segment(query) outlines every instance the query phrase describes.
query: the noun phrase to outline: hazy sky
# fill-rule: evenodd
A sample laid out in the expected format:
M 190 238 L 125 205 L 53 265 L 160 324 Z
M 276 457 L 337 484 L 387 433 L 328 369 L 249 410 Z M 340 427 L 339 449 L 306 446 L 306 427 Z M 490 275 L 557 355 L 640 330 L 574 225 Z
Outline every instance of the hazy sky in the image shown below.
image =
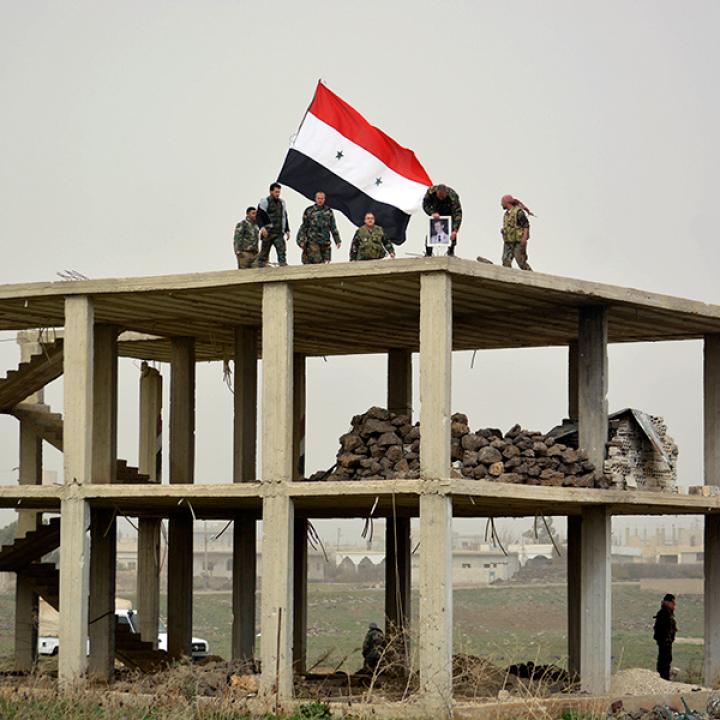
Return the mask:
M 232 231 L 247 205 L 256 203 L 275 176 L 319 78 L 399 142 L 413 149 L 435 182 L 447 182 L 461 194 L 465 215 L 457 254 L 470 259 L 480 254 L 497 261 L 501 252 L 499 196 L 512 192 L 536 212 L 529 248 L 531 264 L 538 270 L 717 302 L 717 234 L 713 220 L 718 181 L 720 107 L 716 90 L 720 5 L 716 2 L 419 2 L 97 2 L 0 2 L 0 237 L 3 248 L 0 283 L 56 279 L 56 272 L 72 268 L 94 278 L 214 270 L 233 267 Z M 545 431 L 564 417 L 567 401 L 564 349 L 480 352 L 471 371 L 469 354 L 455 354 L 454 409 L 467 413 L 473 426 L 521 424 Z M 664 416 L 680 447 L 681 484 L 701 483 L 701 343 L 676 343 L 610 348 L 610 408 L 633 406 Z M 309 361 L 308 470 L 329 466 L 352 414 L 385 402 L 385 369 L 381 356 Z M 197 481 L 230 480 L 231 396 L 223 384 L 221 365 L 204 365 L 199 370 Z M 136 463 L 137 364 L 121 361 L 120 455 Z M 15 480 L 17 421 L 0 416 L 0 483 Z M 416 217 L 398 256 L 421 250 L 424 223 Z M 293 230 L 307 200 L 285 189 Z M 17 364 L 17 349 L 12 342 L 0 342 L 0 368 Z M 54 406 L 61 408 L 60 382 L 47 393 Z M 339 223 L 347 251 L 352 229 L 344 218 Z M 47 451 L 46 466 L 61 468 L 59 453 Z M 299 263 L 299 250 L 291 248 L 290 263 Z

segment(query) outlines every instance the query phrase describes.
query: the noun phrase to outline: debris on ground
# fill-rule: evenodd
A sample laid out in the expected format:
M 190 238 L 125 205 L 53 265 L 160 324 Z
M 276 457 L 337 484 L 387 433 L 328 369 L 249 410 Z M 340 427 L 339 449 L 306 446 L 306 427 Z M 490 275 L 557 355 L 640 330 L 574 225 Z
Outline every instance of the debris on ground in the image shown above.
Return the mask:
M 613 695 L 639 696 L 643 695 L 666 694 L 690 692 L 706 689 L 698 685 L 664 680 L 655 672 L 647 669 L 637 668 L 620 670 L 612 677 L 611 690 Z

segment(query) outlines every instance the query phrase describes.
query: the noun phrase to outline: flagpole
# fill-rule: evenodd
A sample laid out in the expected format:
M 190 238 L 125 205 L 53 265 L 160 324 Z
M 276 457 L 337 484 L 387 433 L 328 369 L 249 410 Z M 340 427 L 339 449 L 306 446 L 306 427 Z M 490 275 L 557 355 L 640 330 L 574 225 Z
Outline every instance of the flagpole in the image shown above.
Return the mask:
M 317 84 L 316 88 L 310 103 L 308 105 L 303 115 L 303 117 L 296 131 L 292 136 L 291 146 L 294 145 L 294 141 L 302 126 L 309 112 L 309 109 L 314 101 L 317 94 Z M 318 85 L 323 84 L 322 78 L 318 78 Z

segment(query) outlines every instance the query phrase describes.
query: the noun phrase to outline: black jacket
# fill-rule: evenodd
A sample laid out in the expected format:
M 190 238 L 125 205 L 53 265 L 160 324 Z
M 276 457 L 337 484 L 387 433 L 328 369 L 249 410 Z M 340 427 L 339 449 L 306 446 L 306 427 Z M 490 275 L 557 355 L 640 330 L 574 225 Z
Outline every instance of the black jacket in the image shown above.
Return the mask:
M 672 611 L 665 607 L 661 607 L 655 616 L 655 621 L 653 631 L 653 638 L 659 644 L 671 644 L 674 642 L 677 630 L 677 624 Z

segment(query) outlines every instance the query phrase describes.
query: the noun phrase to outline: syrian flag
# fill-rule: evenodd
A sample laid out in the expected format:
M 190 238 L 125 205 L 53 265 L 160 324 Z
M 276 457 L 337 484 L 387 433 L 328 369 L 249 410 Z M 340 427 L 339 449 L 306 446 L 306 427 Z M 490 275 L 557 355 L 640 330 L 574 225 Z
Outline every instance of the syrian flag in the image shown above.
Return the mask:
M 425 192 L 432 182 L 412 151 L 401 146 L 380 130 L 372 125 L 352 107 L 319 82 L 314 97 L 284 162 L 278 181 L 291 187 L 312 200 L 317 190 L 326 192 L 326 205 L 341 212 L 355 225 L 362 225 L 367 212 L 374 213 L 377 224 L 383 227 L 389 239 L 395 244 L 403 244 L 410 215 L 421 207 Z

